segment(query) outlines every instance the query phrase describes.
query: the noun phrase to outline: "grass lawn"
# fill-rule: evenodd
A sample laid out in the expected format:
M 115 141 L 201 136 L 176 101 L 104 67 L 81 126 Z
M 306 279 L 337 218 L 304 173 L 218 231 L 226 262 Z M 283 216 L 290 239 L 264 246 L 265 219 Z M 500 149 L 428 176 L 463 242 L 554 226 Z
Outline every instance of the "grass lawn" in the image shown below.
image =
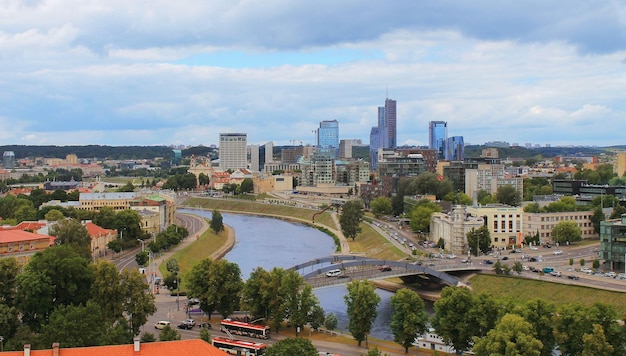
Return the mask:
M 184 290 L 185 284 L 185 276 L 192 268 L 202 260 L 207 258 L 225 244 L 228 236 L 228 231 L 226 230 L 217 235 L 210 229 L 208 229 L 195 241 L 184 248 L 176 252 L 171 258 L 175 258 L 178 262 L 180 270 L 181 282 L 181 289 Z M 166 268 L 166 261 L 158 261 L 161 275 L 165 276 L 169 274 Z M 229 229 L 226 225 L 224 229 Z
M 541 299 L 553 302 L 557 305 L 576 303 L 590 306 L 597 302 L 614 305 L 620 316 L 626 313 L 626 293 L 614 292 L 587 287 L 570 285 L 533 280 L 511 277 L 498 276 L 483 274 L 478 274 L 470 279 L 472 290 L 478 293 L 486 293 L 497 298 L 504 297 L 520 304 L 533 299 Z
M 318 210 L 300 208 L 276 204 L 271 204 L 244 200 L 230 199 L 191 198 L 185 202 L 185 206 L 194 207 L 201 207 L 205 209 L 212 210 L 216 209 L 221 212 L 226 211 L 236 211 L 245 213 L 264 214 L 280 216 L 288 218 L 290 217 L 307 222 L 313 222 L 313 215 L 319 212 Z M 325 212 L 315 216 L 315 222 L 328 226 L 331 229 L 339 229 L 332 219 L 329 213 Z
M 373 229 L 370 225 L 362 223 L 361 224 L 362 231 L 354 240 L 348 239 L 351 253 L 362 253 L 369 257 L 384 260 L 392 260 L 396 261 L 405 258 L 407 255 Z

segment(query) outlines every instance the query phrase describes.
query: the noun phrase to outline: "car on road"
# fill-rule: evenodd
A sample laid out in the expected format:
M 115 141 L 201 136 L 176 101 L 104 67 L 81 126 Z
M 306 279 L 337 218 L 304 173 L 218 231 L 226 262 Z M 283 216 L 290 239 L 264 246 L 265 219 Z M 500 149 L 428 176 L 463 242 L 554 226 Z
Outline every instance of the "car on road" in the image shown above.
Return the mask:
M 563 254 L 563 251 L 558 249 L 553 251 L 553 255 L 559 255 Z
M 166 326 L 170 326 L 170 322 L 168 321 L 160 320 L 162 321 L 158 321 L 155 325 L 155 329 L 161 330 L 165 328 Z
M 578 276 L 574 275 L 568 275 L 568 278 L 574 280 L 579 280 L 580 278 Z
M 198 325 L 199 328 L 211 329 L 212 327 L 210 323 L 201 323 L 199 324 Z
M 192 327 L 196 325 L 196 321 L 194 319 L 190 318 L 183 320 L 182 324 L 183 323 L 188 325 L 192 325 L 190 326 Z
M 484 264 L 486 264 L 490 265 L 494 263 L 494 262 L 490 260 L 486 260 L 485 259 Z
M 530 246 L 530 249 L 533 250 L 538 250 L 538 247 L 534 246 Z
M 560 271 L 553 271 L 549 273 L 552 274 L 550 275 L 557 277 L 561 277 L 562 275 Z
M 342 271 L 339 269 L 335 269 L 328 271 L 326 274 L 327 277 L 336 277 L 342 274 Z
M 387 265 L 382 265 L 378 267 L 379 271 L 383 272 L 390 271 L 392 270 L 391 266 Z
M 508 260 L 508 257 L 506 256 L 504 256 L 500 259 L 503 260 Z
M 591 274 L 594 272 L 590 269 L 585 267 L 582 267 L 580 271 L 587 274 Z
M 181 324 L 177 325 L 177 328 L 182 329 L 186 329 L 188 330 L 193 328 L 193 326 L 188 324 L 183 323 L 179 323 Z
M 616 277 L 616 273 L 612 271 L 608 271 L 610 272 L 606 272 L 605 275 L 607 277 L 614 278 Z

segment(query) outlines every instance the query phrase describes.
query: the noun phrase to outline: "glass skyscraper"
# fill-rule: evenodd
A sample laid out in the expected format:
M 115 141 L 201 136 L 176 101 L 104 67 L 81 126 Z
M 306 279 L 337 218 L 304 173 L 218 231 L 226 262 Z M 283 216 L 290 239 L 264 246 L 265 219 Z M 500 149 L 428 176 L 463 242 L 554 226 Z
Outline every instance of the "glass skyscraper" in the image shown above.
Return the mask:
M 446 143 L 445 160 L 454 161 L 464 161 L 464 141 L 463 136 L 454 136 L 447 139 Z
M 377 152 L 379 148 L 393 149 L 397 148 L 396 108 L 396 100 L 386 98 L 384 107 L 378 107 L 378 126 L 372 127 L 370 135 L 370 150 L 371 166 L 374 171 L 377 167 Z
M 322 121 L 317 132 L 317 148 L 333 148 L 337 149 L 339 146 L 339 135 L 338 120 L 333 120 L 331 121 Z
M 436 150 L 439 159 L 444 158 L 446 152 L 447 130 L 447 122 L 443 121 L 429 121 L 429 149 L 433 149 Z

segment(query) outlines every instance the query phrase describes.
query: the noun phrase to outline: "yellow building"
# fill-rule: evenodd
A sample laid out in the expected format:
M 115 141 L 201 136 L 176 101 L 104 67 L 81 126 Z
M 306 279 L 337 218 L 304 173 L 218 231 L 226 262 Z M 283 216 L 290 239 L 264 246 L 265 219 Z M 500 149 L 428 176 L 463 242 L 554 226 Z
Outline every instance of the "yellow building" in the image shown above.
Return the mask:
M 16 258 L 18 264 L 23 265 L 27 264 L 30 258 L 36 253 L 50 247 L 54 238 L 47 235 L 43 235 L 15 229 L 6 230 L 4 229 L 0 229 L 0 258 Z
M 626 171 L 626 152 L 620 152 L 616 154 L 615 171 L 617 173 L 619 177 L 622 177 Z
M 522 217 L 523 211 L 522 207 L 516 207 L 500 204 L 486 204 L 488 205 L 475 207 L 467 207 L 466 212 L 474 216 L 483 218 L 488 229 L 489 229 L 493 247 L 498 248 L 511 248 L 516 245 L 519 245 L 522 241 Z
M 583 239 L 599 238 L 599 235 L 595 233 L 591 219 L 594 211 L 575 211 L 573 212 L 532 213 L 523 213 L 523 220 L 522 229 L 524 232 L 524 236 L 530 235 L 534 235 L 538 233 L 541 243 L 548 242 L 553 243 L 558 241 L 558 237 L 552 236 L 552 230 L 560 221 L 574 221 L 581 230 Z

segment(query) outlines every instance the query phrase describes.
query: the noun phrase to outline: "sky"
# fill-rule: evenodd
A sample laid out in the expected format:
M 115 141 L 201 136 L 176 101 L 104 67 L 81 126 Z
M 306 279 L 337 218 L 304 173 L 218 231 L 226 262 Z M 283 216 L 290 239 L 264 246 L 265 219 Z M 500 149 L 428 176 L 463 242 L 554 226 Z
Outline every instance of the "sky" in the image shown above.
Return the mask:
M 490 140 L 521 144 L 610 146 L 626 144 L 622 128 L 626 122 L 626 2 L 606 0 L 486 0 L 390 1 L 358 0 L 177 0 L 0 0 L 0 145 L 218 145 L 219 133 L 247 132 L 249 144 L 315 144 L 315 131 L 323 120 L 338 120 L 340 139 L 362 139 L 368 145 L 371 127 L 377 125 L 377 109 L 388 98 L 397 100 L 397 140 L 399 145 L 428 145 L 428 121 L 441 120 L 448 122 L 448 136 L 463 136 L 466 143 L 481 144 Z

